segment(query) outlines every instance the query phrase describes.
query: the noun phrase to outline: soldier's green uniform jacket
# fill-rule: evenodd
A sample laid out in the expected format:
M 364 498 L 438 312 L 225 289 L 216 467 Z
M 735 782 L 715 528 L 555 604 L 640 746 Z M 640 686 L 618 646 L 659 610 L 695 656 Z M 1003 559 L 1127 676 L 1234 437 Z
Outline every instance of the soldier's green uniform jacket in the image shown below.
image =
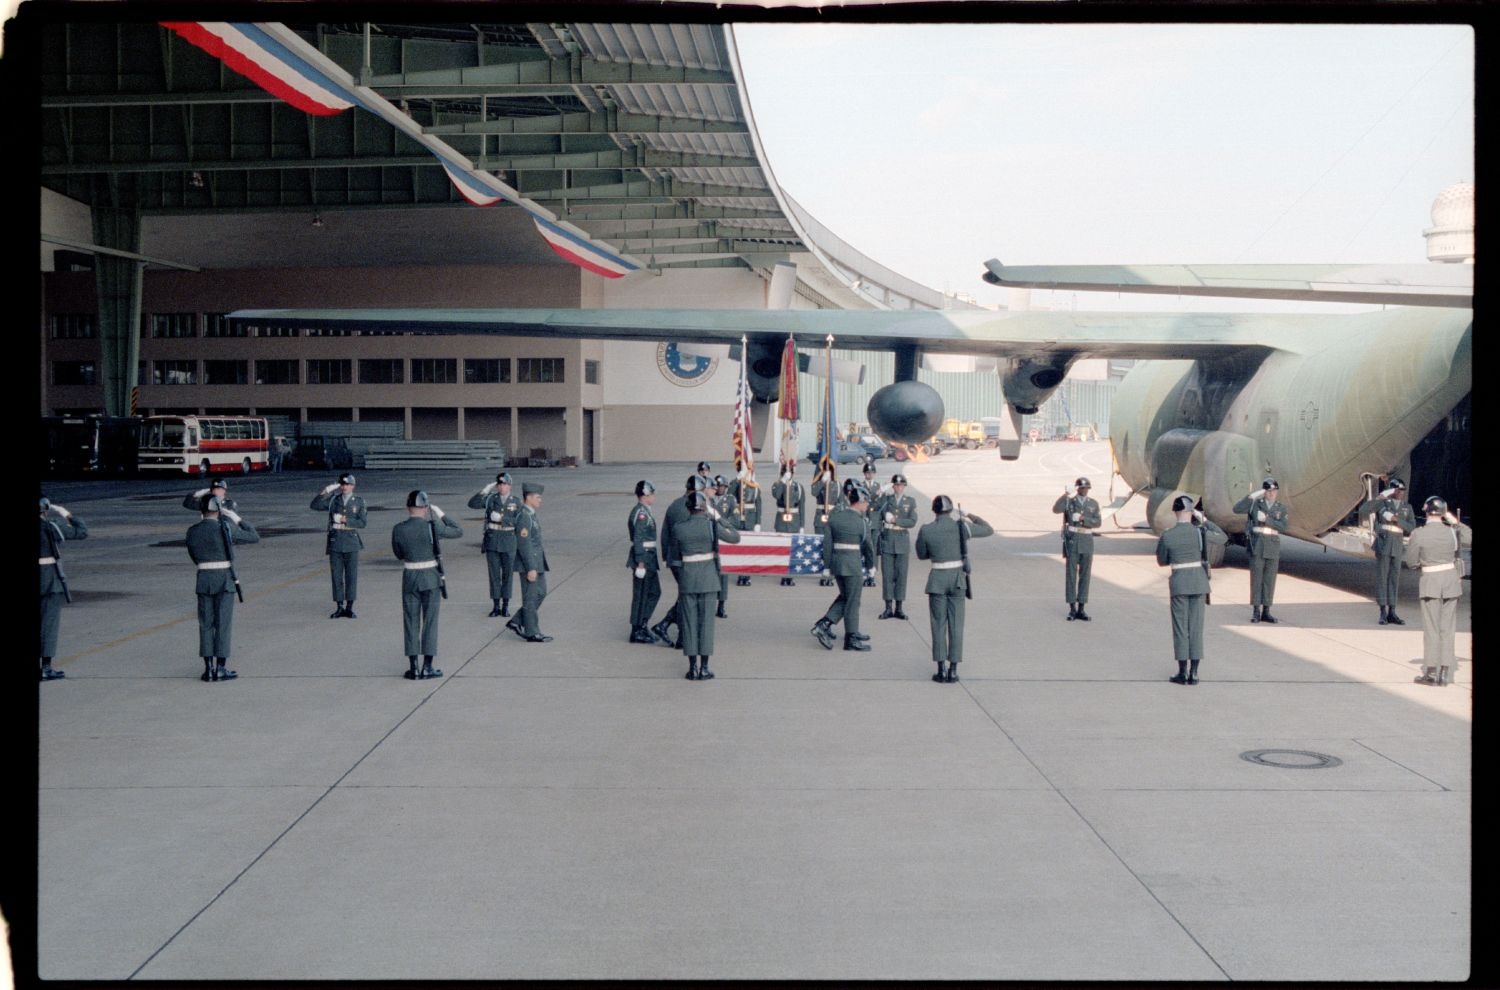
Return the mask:
M 801 483 L 793 479 L 790 484 L 777 480 L 772 487 L 772 501 L 769 509 L 774 514 L 774 531 L 797 533 L 803 530 L 805 522 L 805 506 L 804 489 Z
M 229 557 L 224 543 L 223 533 L 229 533 L 231 543 L 257 544 L 261 538 L 255 528 L 243 519 L 236 526 L 223 519 L 204 519 L 189 528 L 186 535 L 187 550 L 194 563 L 198 565 L 228 561 Z M 234 583 L 228 568 L 203 568 L 199 566 L 195 589 L 198 595 L 234 594 Z
M 1287 505 L 1279 498 L 1273 502 L 1260 495 L 1246 495 L 1234 504 L 1231 511 L 1247 516 L 1246 534 L 1247 548 L 1252 557 L 1279 558 L 1281 547 L 1280 534 L 1286 532 L 1288 513 Z
M 1375 536 L 1374 551 L 1377 557 L 1389 557 L 1402 558 L 1405 546 L 1404 537 L 1410 535 L 1416 527 L 1416 519 L 1411 505 L 1403 499 L 1393 498 L 1373 498 L 1362 503 L 1357 511 L 1358 516 L 1362 518 L 1374 513 L 1374 530 Z
M 326 494 L 320 491 L 311 501 L 310 508 L 317 511 L 326 511 L 328 515 L 328 538 L 325 553 L 348 553 L 362 550 L 364 546 L 359 530 L 367 526 L 367 509 L 363 498 L 354 494 L 346 495 L 337 491 Z M 344 515 L 343 523 L 335 523 L 335 515 Z
M 639 501 L 630 511 L 627 522 L 631 544 L 626 563 L 631 566 L 642 565 L 649 571 L 659 570 L 659 550 L 657 534 L 657 525 L 649 507 Z
M 421 516 L 411 516 L 394 527 L 392 533 L 392 552 L 403 564 L 435 561 L 436 557 L 433 539 L 434 531 L 438 539 L 453 539 L 463 536 L 462 529 L 446 516 L 431 521 Z M 424 568 L 403 568 L 402 594 L 437 590 L 441 583 L 436 567 Z
M 878 528 L 878 553 L 896 555 L 909 554 L 911 549 L 910 529 L 916 526 L 918 519 L 917 501 L 912 495 L 898 495 L 892 492 L 883 496 L 877 496 L 872 509 L 872 514 Z
M 962 558 L 958 524 L 953 513 L 948 513 L 921 527 L 918 533 L 916 551 L 919 558 L 933 563 L 924 592 L 930 595 L 945 595 L 955 592 L 962 593 L 964 576 L 962 567 L 937 567 L 942 563 L 961 562 Z M 993 527 L 978 516 L 967 514 L 968 538 L 980 538 L 994 535 Z
M 676 526 L 691 517 L 691 511 L 686 507 L 687 494 L 685 493 L 672 502 L 666 510 L 661 527 L 661 548 L 663 561 L 670 567 L 676 568 L 681 565 L 681 552 L 677 545 L 675 530 Z
M 497 490 L 487 487 L 468 499 L 467 506 L 472 509 L 482 509 L 485 515 L 482 551 L 488 553 L 515 554 L 517 545 L 516 528 L 518 519 L 523 507 L 523 501 L 513 492 L 504 496 Z
M 824 496 L 830 494 L 827 489 L 828 479 L 818 481 L 813 485 L 811 493 L 812 497 L 812 508 L 817 530 L 821 532 L 823 524 L 821 520 L 824 510 Z M 849 504 L 840 487 L 834 490 L 829 497 L 828 506 L 829 514 L 834 508 L 845 507 Z
M 1200 526 L 1179 522 L 1160 536 L 1156 550 L 1156 557 L 1159 565 L 1172 567 L 1169 582 L 1169 591 L 1172 596 L 1207 595 L 1210 591 L 1210 568 L 1205 559 L 1205 545 L 1224 545 L 1228 540 L 1223 530 L 1206 518 Z
M 874 566 L 875 550 L 867 517 L 845 504 L 831 511 L 822 545 L 824 567 L 835 577 L 861 577 L 864 568 Z
M 1102 518 L 1099 503 L 1091 497 L 1084 497 L 1064 495 L 1058 498 L 1052 508 L 1053 512 L 1064 516 L 1064 528 L 1063 536 L 1064 554 L 1073 553 L 1090 554 L 1094 552 L 1094 530 L 1101 526 Z
M 683 654 L 689 656 L 711 656 L 714 651 L 714 612 L 712 604 L 722 586 L 717 547 L 719 541 L 734 543 L 740 542 L 739 532 L 729 523 L 728 516 L 715 522 L 704 515 L 694 516 L 690 513 L 688 518 L 674 525 L 674 537 L 682 563 L 679 581 L 679 618 Z
M 40 519 L 40 539 L 39 560 L 48 561 L 40 565 L 40 595 L 63 594 L 63 585 L 57 574 L 57 569 L 48 558 L 60 559 L 60 545 L 65 540 L 81 540 L 87 538 L 87 529 L 83 521 L 76 515 L 57 521 L 50 519 Z
M 181 503 L 183 507 L 197 512 L 201 512 L 203 496 L 210 494 L 212 488 L 202 488 L 186 495 Z M 226 491 L 225 496 L 221 497 L 221 506 L 235 512 L 238 508 L 236 502 L 228 496 Z
M 752 530 L 762 522 L 762 492 L 758 485 L 747 484 L 737 478 L 730 484 L 729 493 L 735 504 L 735 522 L 740 530 Z M 743 507 L 741 510 L 741 494 L 743 490 Z
M 522 572 L 535 571 L 540 575 L 546 573 L 549 569 L 541 537 L 541 531 L 538 519 L 533 511 L 523 503 L 521 515 L 518 520 L 517 539 L 517 556 L 519 565 L 518 569 Z
M 1462 576 L 1460 552 L 1472 546 L 1472 529 L 1463 523 L 1451 526 L 1430 517 L 1413 534 L 1407 547 L 1405 563 L 1408 568 L 1421 570 L 1418 594 L 1421 599 L 1456 599 L 1462 596 Z

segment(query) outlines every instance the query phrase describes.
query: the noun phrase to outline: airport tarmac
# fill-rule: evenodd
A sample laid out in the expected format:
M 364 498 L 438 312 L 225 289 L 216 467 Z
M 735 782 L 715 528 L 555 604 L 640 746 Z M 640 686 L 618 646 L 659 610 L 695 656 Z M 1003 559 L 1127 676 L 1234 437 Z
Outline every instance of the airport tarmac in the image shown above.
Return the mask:
M 196 516 L 179 505 L 195 481 L 53 482 L 44 491 L 86 520 L 90 538 L 63 548 L 76 602 L 63 612 L 58 682 L 40 684 L 38 973 L 51 980 L 839 979 L 1428 981 L 1466 979 L 1471 951 L 1471 601 L 1460 603 L 1457 685 L 1416 686 L 1422 637 L 1414 574 L 1403 577 L 1403 627 L 1377 626 L 1372 564 L 1291 540 L 1280 567 L 1275 626 L 1251 625 L 1243 550 L 1216 572 L 1201 685 L 1174 686 L 1166 584 L 1138 499 L 1098 539 L 1088 623 L 1066 621 L 1055 498 L 1081 473 L 1108 502 L 1108 446 L 1052 442 L 1003 464 L 993 451 L 953 452 L 905 466 L 926 523 L 931 496 L 943 492 L 996 526 L 996 537 L 973 541 L 974 583 L 960 683 L 933 684 L 922 562 L 912 562 L 906 621 L 877 621 L 880 588 L 865 589 L 862 616 L 873 652 L 824 651 L 808 633 L 837 590 L 757 576 L 751 588 L 732 587 L 709 682 L 687 682 L 680 652 L 629 643 L 626 517 L 638 477 L 659 485 L 658 519 L 693 466 L 673 463 L 512 472 L 547 485 L 541 516 L 551 571 L 540 624 L 553 643 L 525 644 L 489 613 L 478 513 L 463 504 L 490 476 L 360 471 L 359 490 L 371 508 L 355 620 L 332 620 L 322 516 L 306 504 L 332 473 L 231 479 L 231 494 L 264 540 L 238 551 L 246 601 L 235 610 L 234 682 L 199 682 L 192 569 L 181 539 Z M 442 606 L 438 681 L 403 680 L 398 571 L 388 536 L 412 487 L 423 487 L 466 531 L 444 547 L 450 597 Z M 1241 758 L 1260 749 L 1326 754 L 1339 765 L 1288 754 L 1269 767 Z

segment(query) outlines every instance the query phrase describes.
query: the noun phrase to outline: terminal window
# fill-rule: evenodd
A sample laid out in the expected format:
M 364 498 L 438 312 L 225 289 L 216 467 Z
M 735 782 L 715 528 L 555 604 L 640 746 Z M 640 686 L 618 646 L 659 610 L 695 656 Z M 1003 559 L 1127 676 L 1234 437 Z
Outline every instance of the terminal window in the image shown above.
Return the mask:
M 54 314 L 51 319 L 53 339 L 93 339 L 96 335 L 96 321 L 93 313 L 78 313 L 76 314 Z
M 489 384 L 510 383 L 510 359 L 465 359 L 464 368 L 464 380 L 466 384 Z
M 190 385 L 197 384 L 197 362 L 190 360 L 158 360 L 153 363 L 153 384 L 160 385 Z
M 352 384 L 351 360 L 347 359 L 309 359 L 307 363 L 307 384 Z
M 517 381 L 521 383 L 564 383 L 564 358 L 518 358 L 517 363 Z
M 226 314 L 222 313 L 210 313 L 205 315 L 203 336 L 211 338 L 234 337 L 248 337 L 248 327 L 242 324 L 232 326 Z
M 457 359 L 424 359 L 412 358 L 412 383 L 457 383 Z
M 283 385 L 288 384 L 295 385 L 300 383 L 299 372 L 299 362 L 295 360 L 256 360 L 255 365 L 257 385 Z
M 205 385 L 242 385 L 248 383 L 248 362 L 244 360 L 204 360 L 204 373 Z
M 274 324 L 253 326 L 254 336 L 259 337 L 289 338 L 299 336 L 299 329 L 289 326 Z
M 159 338 L 188 338 L 197 336 L 197 313 L 166 313 L 164 314 L 151 314 L 150 319 L 151 336 Z
M 96 384 L 96 364 L 92 361 L 58 361 L 52 363 L 52 384 L 61 386 L 74 385 L 80 385 L 91 386 Z
M 600 362 L 596 360 L 585 360 L 585 384 L 590 384 L 595 385 L 599 384 L 599 376 Z
M 392 359 L 360 359 L 359 364 L 359 379 L 362 384 L 399 384 L 404 382 L 404 359 L 396 358 Z

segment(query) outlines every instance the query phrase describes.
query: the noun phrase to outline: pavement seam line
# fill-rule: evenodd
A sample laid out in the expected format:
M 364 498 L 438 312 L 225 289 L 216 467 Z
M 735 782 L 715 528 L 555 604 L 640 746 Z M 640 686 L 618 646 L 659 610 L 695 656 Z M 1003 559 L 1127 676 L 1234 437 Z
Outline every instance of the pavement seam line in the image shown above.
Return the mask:
M 1383 753 L 1359 739 L 1355 738 L 1350 740 L 1372 753 L 1425 780 L 1437 787 L 1442 791 L 1451 793 L 1452 790 L 1418 771 Z

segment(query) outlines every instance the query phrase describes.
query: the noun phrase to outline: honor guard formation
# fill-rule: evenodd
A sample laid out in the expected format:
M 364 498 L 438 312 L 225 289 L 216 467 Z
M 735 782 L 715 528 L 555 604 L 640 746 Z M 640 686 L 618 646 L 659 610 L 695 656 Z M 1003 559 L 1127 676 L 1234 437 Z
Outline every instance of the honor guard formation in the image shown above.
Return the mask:
M 880 487 L 873 461 L 864 461 L 860 480 L 819 477 L 811 490 L 811 534 L 806 490 L 795 478 L 795 461 L 784 461 L 766 500 L 752 473 L 731 481 L 702 460 L 657 523 L 655 483 L 638 480 L 627 519 L 627 568 L 631 575 L 628 642 L 667 645 L 687 656 L 689 680 L 709 680 L 717 620 L 728 619 L 729 574 L 736 573 L 736 586 L 750 586 L 752 573 L 776 573 L 784 587 L 795 587 L 794 574 L 820 574 L 820 586 L 837 586 L 837 595 L 809 632 L 822 649 L 833 650 L 841 625 L 844 651 L 870 652 L 871 636 L 861 630 L 861 598 L 878 568 L 884 607 L 877 618 L 903 620 L 911 555 L 931 563 L 926 582 L 935 682 L 956 683 L 963 654 L 965 602 L 973 598 L 969 541 L 994 535 L 994 527 L 941 494 L 931 501 L 932 520 L 918 528 L 918 507 L 901 472 Z M 1419 571 L 1425 662 L 1417 683 L 1439 686 L 1451 683 L 1458 666 L 1454 653 L 1456 608 L 1472 533 L 1437 495 L 1424 502 L 1425 525 L 1418 528 L 1401 479 L 1380 476 L 1384 487 L 1356 511 L 1373 522 L 1379 624 L 1405 625 L 1396 612 L 1401 563 Z M 539 517 L 545 486 L 526 481 L 517 497 L 510 473 L 501 472 L 466 502 L 481 513 L 491 617 L 508 617 L 507 627 L 528 644 L 553 641 L 541 630 L 540 610 L 547 593 L 548 565 Z M 244 600 L 236 564 L 236 545 L 259 543 L 258 530 L 241 516 L 222 478 L 181 501 L 202 518 L 187 530 L 186 547 L 195 568 L 201 681 L 233 681 L 239 674 L 228 666 L 235 604 Z M 391 550 L 402 566 L 401 597 L 406 680 L 436 679 L 440 604 L 448 595 L 441 542 L 464 534 L 421 489 L 406 498 L 406 519 L 392 528 Z M 1176 522 L 1157 539 L 1156 560 L 1168 573 L 1176 684 L 1196 685 L 1204 655 L 1205 608 L 1211 603 L 1211 559 L 1228 538 L 1191 496 L 1178 495 L 1171 506 Z M 347 471 L 315 494 L 308 507 L 324 514 L 334 618 L 355 618 L 359 563 L 369 511 Z M 1276 623 L 1271 611 L 1289 508 L 1275 479 L 1269 476 L 1232 506 L 1243 517 L 1249 564 L 1251 623 Z M 44 497 L 40 499 L 40 680 L 64 678 L 54 666 L 63 604 L 72 601 L 62 563 L 62 544 L 89 535 L 82 519 Z M 1086 622 L 1092 559 L 1103 515 L 1087 477 L 1078 477 L 1051 507 L 1061 518 L 1067 620 Z M 665 615 L 651 622 L 663 593 L 658 571 L 665 562 L 677 591 Z M 749 541 L 744 558 L 754 565 L 727 563 L 720 546 Z M 511 613 L 513 575 L 519 587 L 520 607 Z

